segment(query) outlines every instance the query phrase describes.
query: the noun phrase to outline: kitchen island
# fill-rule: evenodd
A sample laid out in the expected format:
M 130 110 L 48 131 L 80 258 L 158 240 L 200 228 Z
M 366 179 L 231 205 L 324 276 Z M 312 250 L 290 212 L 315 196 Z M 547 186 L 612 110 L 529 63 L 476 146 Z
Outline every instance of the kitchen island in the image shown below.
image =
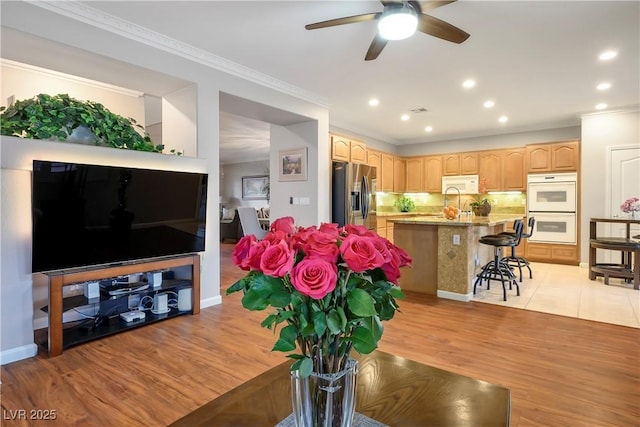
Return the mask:
M 491 234 L 497 234 L 503 231 L 510 230 L 514 220 L 523 218 L 524 214 L 500 214 L 483 217 L 464 214 L 454 220 L 447 220 L 439 213 L 438 215 L 416 216 L 404 218 L 387 219 L 394 222 L 394 243 L 406 251 L 414 260 L 411 268 L 403 268 L 399 284 L 403 290 L 431 294 L 444 298 L 466 301 L 472 300 L 473 292 L 473 282 L 482 265 L 494 257 L 494 247 L 479 243 L 480 236 Z

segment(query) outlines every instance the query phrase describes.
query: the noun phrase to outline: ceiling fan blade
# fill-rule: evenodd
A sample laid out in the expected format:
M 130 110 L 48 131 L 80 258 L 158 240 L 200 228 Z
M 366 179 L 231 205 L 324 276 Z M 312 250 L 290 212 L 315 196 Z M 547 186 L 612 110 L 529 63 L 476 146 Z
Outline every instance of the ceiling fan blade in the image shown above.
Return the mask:
M 375 60 L 379 55 L 388 42 L 388 40 L 382 37 L 378 34 L 376 34 L 365 56 L 365 61 Z
M 418 26 L 417 29 L 422 32 L 438 38 L 459 44 L 465 41 L 470 35 L 464 31 L 446 22 L 434 17 L 423 14 L 419 16 Z
M 339 18 L 305 25 L 305 28 L 308 30 L 330 27 L 347 24 L 353 23 L 364 22 L 374 20 L 378 18 L 382 13 L 370 13 L 368 14 L 356 15 L 354 16 Z
M 425 13 L 432 10 L 446 5 L 454 2 L 458 0 L 451 0 L 449 1 L 425 1 L 421 2 L 413 1 L 408 2 L 412 4 L 414 3 L 418 3 L 423 14 L 424 13 Z

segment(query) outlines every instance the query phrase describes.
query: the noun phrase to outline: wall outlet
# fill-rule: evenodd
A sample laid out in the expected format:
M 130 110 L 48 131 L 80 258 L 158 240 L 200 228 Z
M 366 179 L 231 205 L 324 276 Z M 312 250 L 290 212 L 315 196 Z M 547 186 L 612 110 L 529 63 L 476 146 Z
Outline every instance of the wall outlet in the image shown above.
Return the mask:
M 456 235 L 458 234 L 454 235 L 453 236 L 453 245 L 460 245 L 460 235 Z

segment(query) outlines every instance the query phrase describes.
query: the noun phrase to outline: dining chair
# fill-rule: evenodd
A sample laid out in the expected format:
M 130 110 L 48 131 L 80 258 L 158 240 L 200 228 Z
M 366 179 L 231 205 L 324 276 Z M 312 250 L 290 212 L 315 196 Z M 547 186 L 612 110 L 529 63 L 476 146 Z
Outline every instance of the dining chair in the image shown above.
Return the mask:
M 266 235 L 267 231 L 262 229 L 259 222 L 257 212 L 255 208 L 251 207 L 238 207 L 237 210 L 240 217 L 240 222 L 245 236 L 251 234 L 255 235 L 258 240 L 262 240 Z

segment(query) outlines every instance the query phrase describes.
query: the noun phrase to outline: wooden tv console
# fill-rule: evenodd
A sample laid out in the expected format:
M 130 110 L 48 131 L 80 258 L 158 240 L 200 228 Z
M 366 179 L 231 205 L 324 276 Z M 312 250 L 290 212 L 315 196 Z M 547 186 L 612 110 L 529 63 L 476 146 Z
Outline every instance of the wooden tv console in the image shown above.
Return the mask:
M 190 314 L 198 314 L 200 310 L 200 258 L 198 254 L 190 254 L 190 255 L 165 258 L 133 263 L 92 269 L 57 272 L 47 274 L 49 299 L 48 314 L 48 349 L 50 358 L 62 354 L 64 346 L 63 313 L 63 287 L 70 285 L 84 282 L 97 281 L 108 278 L 152 271 L 165 270 L 178 267 L 191 266 L 192 309 Z M 96 338 L 129 329 L 129 326 L 116 330 L 112 330 L 105 334 L 98 334 Z M 154 319 L 133 326 L 140 326 L 146 323 L 151 323 L 160 319 Z

